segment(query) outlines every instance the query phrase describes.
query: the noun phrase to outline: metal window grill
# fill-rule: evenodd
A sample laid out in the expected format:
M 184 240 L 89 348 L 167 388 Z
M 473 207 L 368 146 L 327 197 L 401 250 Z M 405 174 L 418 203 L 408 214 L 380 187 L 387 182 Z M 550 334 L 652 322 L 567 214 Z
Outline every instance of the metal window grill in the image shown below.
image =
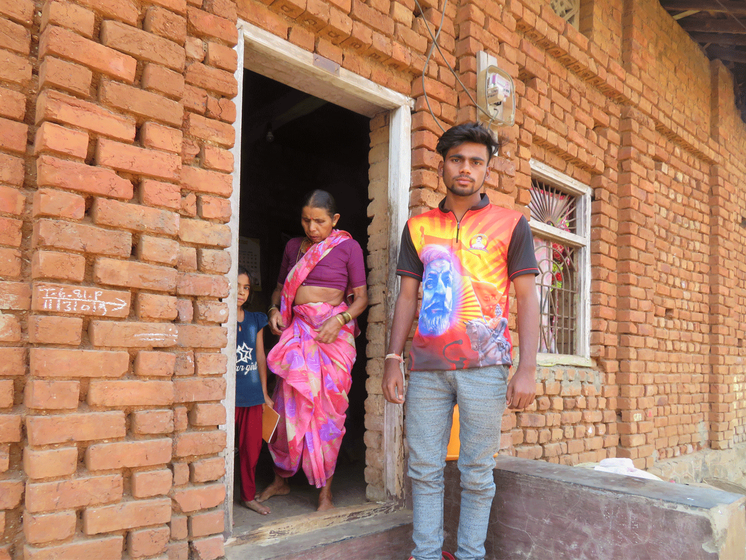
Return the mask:
M 572 25 L 576 27 L 578 26 L 578 21 L 580 4 L 580 0 L 550 0 L 551 7 L 556 14 Z
M 540 337 L 539 352 L 571 355 L 576 353 L 577 304 L 578 300 L 577 253 L 574 248 L 554 242 L 536 238 L 534 242 L 536 256 L 540 273 L 537 279 L 537 289 L 539 293 L 540 315 Z
M 535 238 L 535 252 L 540 272 L 537 282 L 540 304 L 540 352 L 562 354 L 575 354 L 577 350 L 576 336 L 578 320 L 578 262 L 577 251 L 574 247 L 559 242 Z M 532 182 L 530 205 L 531 218 L 565 232 L 576 233 L 577 227 L 577 197 L 534 178 Z

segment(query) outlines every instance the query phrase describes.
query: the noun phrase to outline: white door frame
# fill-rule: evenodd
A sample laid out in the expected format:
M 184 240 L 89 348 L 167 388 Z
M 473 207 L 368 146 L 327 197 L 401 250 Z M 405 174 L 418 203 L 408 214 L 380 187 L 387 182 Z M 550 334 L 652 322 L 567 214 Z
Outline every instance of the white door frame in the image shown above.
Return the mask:
M 238 84 L 238 93 L 235 99 L 237 114 L 235 123 L 236 141 L 232 151 L 234 157 L 233 190 L 230 200 L 232 213 L 229 223 L 232 238 L 229 250 L 232 262 L 229 277 L 232 288 L 228 299 L 229 315 L 226 325 L 228 332 L 228 344 L 223 351 L 228 361 L 228 372 L 235 371 L 236 308 L 235 278 L 238 264 L 238 235 L 240 195 L 241 137 L 244 67 L 270 78 L 365 116 L 372 117 L 383 112 L 389 112 L 388 194 L 389 232 L 389 255 L 386 297 L 386 332 L 389 332 L 398 288 L 396 266 L 398 255 L 399 237 L 409 215 L 409 196 L 411 176 L 411 111 L 415 104 L 411 98 L 377 84 L 343 68 L 331 61 L 301 48 L 239 18 L 238 22 L 239 40 L 236 48 L 239 64 L 235 74 Z M 384 483 L 388 498 L 401 497 L 403 476 L 402 447 L 402 433 L 403 419 L 402 407 L 386 403 L 384 414 L 383 448 L 385 456 L 384 469 Z M 232 534 L 235 424 L 234 423 L 235 377 L 228 373 L 226 396 L 223 403 L 227 412 L 226 424 L 220 427 L 227 433 L 227 444 L 224 451 L 226 498 L 225 505 L 225 536 Z

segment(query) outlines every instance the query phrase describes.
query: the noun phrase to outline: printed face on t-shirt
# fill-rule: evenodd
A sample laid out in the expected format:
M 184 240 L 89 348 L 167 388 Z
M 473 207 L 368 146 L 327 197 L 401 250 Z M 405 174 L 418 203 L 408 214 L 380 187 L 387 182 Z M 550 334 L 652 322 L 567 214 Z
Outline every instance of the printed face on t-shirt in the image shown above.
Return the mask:
M 451 263 L 445 259 L 438 259 L 431 262 L 427 267 L 423 281 L 422 316 L 421 330 L 426 334 L 436 336 L 445 333 L 450 325 L 453 308 L 453 288 L 455 272 Z

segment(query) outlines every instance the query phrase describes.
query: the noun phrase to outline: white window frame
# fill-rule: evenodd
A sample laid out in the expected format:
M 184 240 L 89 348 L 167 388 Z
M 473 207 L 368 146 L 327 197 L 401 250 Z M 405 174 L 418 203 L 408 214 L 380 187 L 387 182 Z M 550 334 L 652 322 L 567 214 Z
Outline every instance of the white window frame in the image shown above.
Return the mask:
M 590 254 L 591 188 L 535 159 L 530 159 L 531 179 L 538 179 L 559 190 L 576 197 L 576 233 L 571 233 L 550 225 L 533 220 L 529 221 L 531 229 L 535 237 L 568 245 L 576 249 L 578 278 L 578 293 L 576 354 L 539 353 L 536 358 L 540 366 L 563 365 L 572 365 L 592 367 L 593 363 L 590 357 L 590 291 L 591 277 Z

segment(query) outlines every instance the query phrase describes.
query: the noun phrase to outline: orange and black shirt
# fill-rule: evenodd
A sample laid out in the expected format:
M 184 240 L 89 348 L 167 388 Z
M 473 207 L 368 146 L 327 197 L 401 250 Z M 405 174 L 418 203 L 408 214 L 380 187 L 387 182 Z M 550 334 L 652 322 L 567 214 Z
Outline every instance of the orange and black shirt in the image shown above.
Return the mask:
M 512 364 L 512 345 L 508 325 L 510 281 L 521 274 L 539 274 L 530 227 L 524 216 L 519 212 L 491 205 L 483 193 L 480 203 L 466 212 L 460 221 L 444 207 L 445 198 L 438 208 L 409 219 L 403 232 L 397 274 L 412 277 L 422 281 L 422 304 L 410 354 L 412 370 L 447 370 Z

